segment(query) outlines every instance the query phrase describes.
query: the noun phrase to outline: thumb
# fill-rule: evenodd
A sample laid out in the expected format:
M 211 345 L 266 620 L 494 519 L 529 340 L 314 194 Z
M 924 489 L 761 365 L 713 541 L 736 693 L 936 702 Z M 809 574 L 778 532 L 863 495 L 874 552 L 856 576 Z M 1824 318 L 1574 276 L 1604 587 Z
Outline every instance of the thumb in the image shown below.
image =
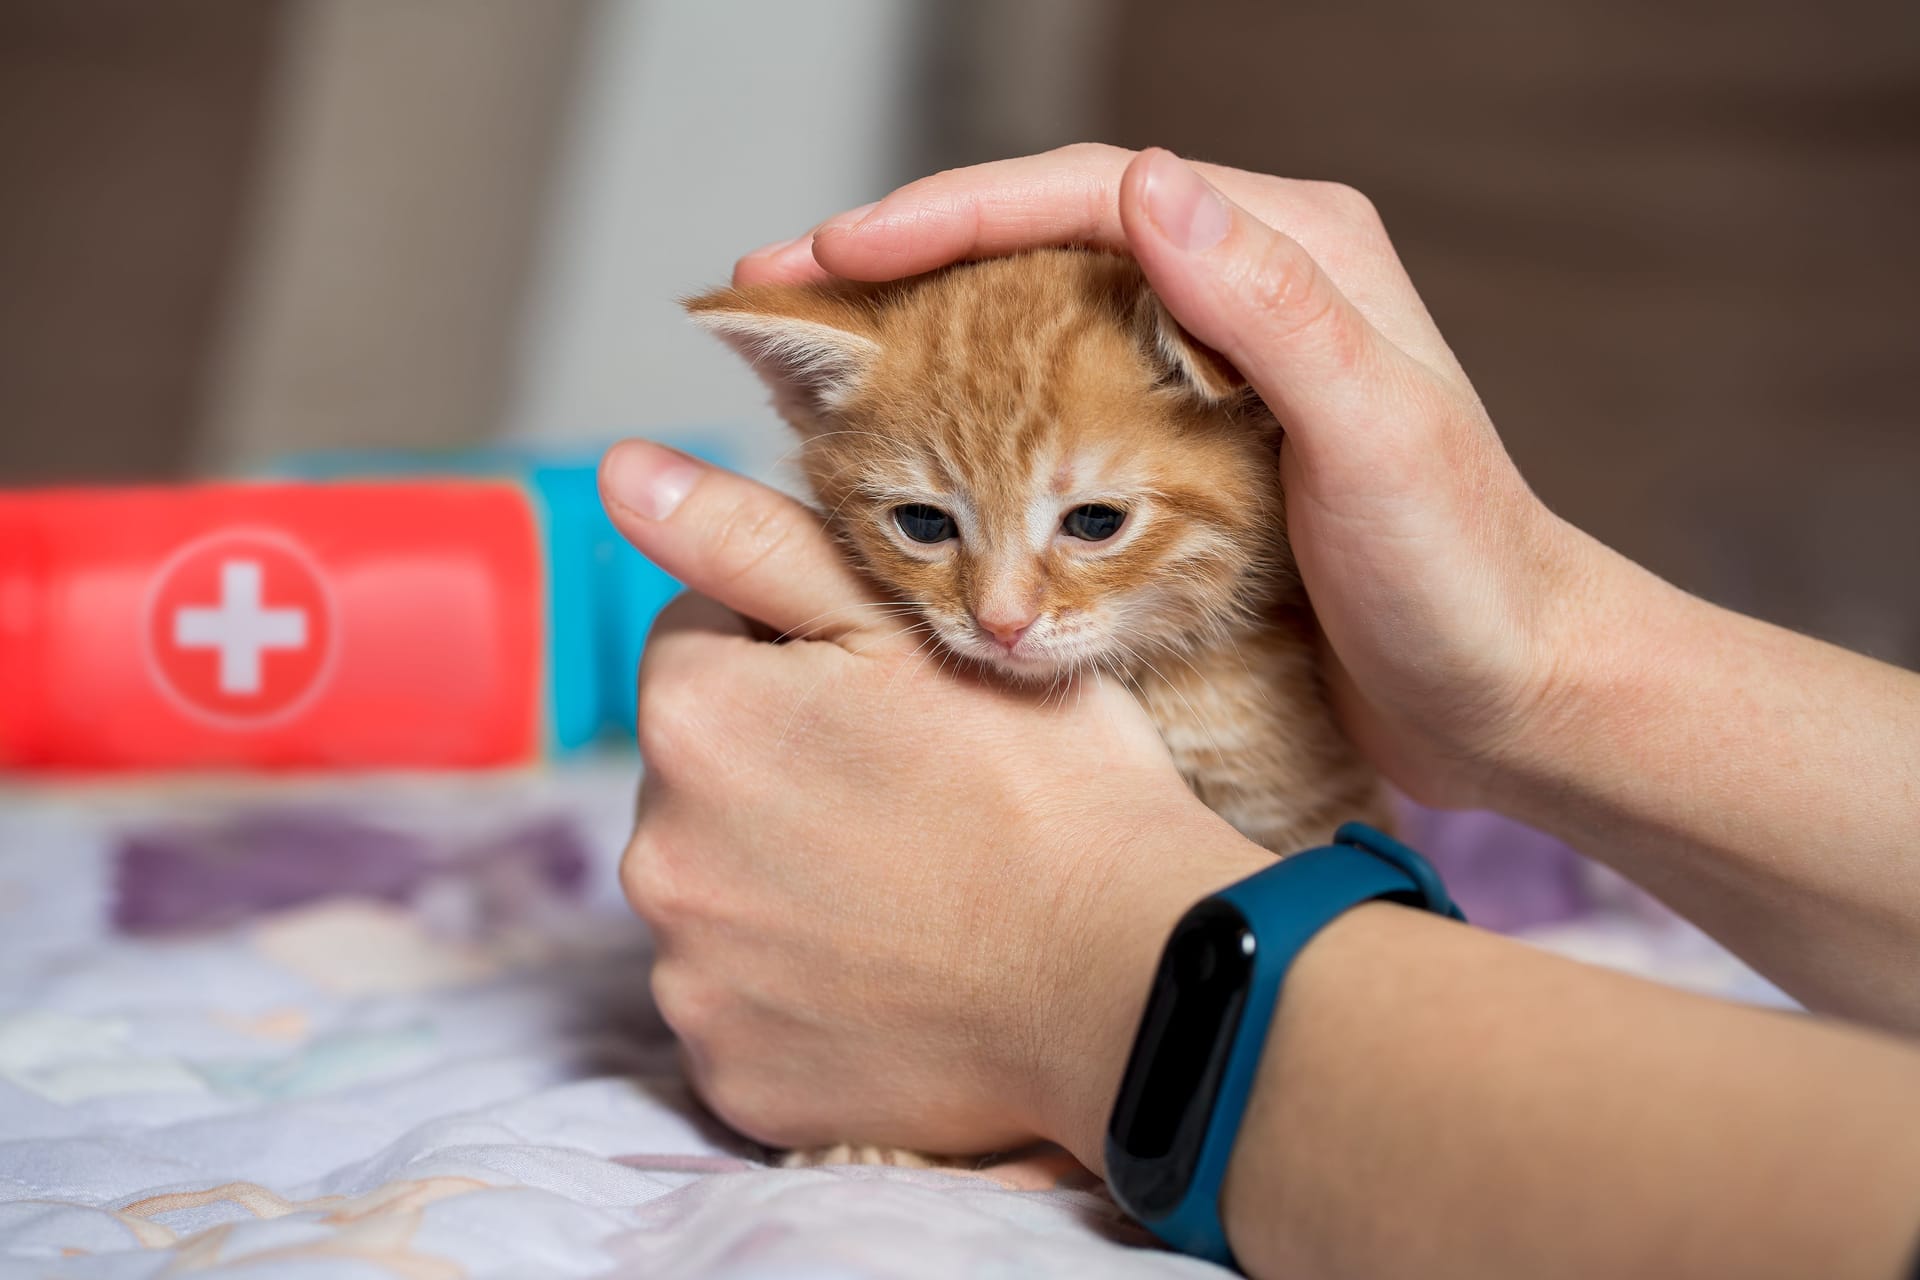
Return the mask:
M 777 631 L 809 638 L 842 640 L 862 630 L 861 621 L 872 617 L 874 597 L 848 567 L 815 514 L 777 491 L 656 444 L 634 440 L 615 445 L 602 460 L 599 478 L 603 504 L 616 527 L 642 553 L 689 588 Z
M 1282 422 L 1302 465 L 1310 471 L 1367 465 L 1384 432 L 1408 420 L 1409 390 L 1418 366 L 1374 328 L 1297 241 L 1260 221 L 1207 183 L 1193 168 L 1166 150 L 1151 149 L 1134 158 L 1123 175 L 1118 203 L 1129 246 L 1162 302 L 1189 333 L 1231 360 Z

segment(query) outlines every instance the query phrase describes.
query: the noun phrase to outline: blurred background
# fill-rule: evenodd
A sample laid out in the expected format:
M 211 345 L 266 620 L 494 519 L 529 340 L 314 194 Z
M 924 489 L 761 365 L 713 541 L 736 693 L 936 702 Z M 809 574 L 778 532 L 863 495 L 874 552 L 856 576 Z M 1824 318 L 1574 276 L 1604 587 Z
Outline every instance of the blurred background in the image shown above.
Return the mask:
M 0 0 L 0 485 L 241 473 L 295 451 L 526 442 L 587 448 L 626 432 L 714 439 L 747 469 L 768 475 L 786 445 L 752 378 L 678 316 L 674 295 L 725 278 L 734 256 L 933 169 L 1093 138 L 1362 187 L 1377 201 L 1410 269 L 1536 489 L 1575 522 L 1693 591 L 1908 665 L 1920 665 L 1920 438 L 1914 404 L 1920 392 L 1920 7 L 1907 0 L 1739 5 L 1572 0 L 1554 6 L 1019 0 Z

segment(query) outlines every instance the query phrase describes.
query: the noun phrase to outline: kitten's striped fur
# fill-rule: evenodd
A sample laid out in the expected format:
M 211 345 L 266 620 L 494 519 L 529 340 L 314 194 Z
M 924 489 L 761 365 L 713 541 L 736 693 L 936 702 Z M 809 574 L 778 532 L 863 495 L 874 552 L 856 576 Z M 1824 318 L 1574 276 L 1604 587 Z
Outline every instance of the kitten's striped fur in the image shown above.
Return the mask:
M 912 602 L 948 649 L 1019 681 L 1058 682 L 1086 668 L 1105 667 L 1130 683 L 1198 797 L 1251 838 L 1281 855 L 1322 842 L 1346 819 L 1385 820 L 1378 780 L 1336 728 L 1316 667 L 1313 623 L 1286 539 L 1277 464 L 1280 427 L 1234 371 L 1174 326 L 1130 260 L 1093 251 L 1053 250 L 967 264 L 891 285 L 773 286 L 717 290 L 688 301 L 693 317 L 734 343 L 766 377 L 780 410 L 803 438 L 802 465 L 831 528 L 856 563 L 893 596 Z M 1125 510 L 1119 534 L 1096 545 L 1060 533 L 1063 513 L 1088 502 Z M 893 513 L 907 503 L 951 513 L 960 536 L 932 548 L 904 536 Z M 982 622 L 1032 618 L 1009 650 Z

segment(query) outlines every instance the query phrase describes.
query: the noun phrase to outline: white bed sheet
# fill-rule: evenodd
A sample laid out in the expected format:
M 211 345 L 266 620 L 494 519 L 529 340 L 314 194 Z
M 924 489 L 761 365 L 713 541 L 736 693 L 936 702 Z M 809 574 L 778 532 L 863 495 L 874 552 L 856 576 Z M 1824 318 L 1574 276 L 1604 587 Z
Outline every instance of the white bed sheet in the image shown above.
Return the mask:
M 964 1173 L 865 1168 L 779 1170 L 692 1105 L 676 1071 L 671 1040 L 647 999 L 645 933 L 621 906 L 612 874 L 631 808 L 631 764 L 499 779 L 371 779 L 302 786 L 198 785 L 190 789 L 61 787 L 0 794 L 0 1277 L 148 1277 L 205 1271 L 227 1276 L 592 1276 L 701 1277 L 1202 1275 L 1214 1269 L 1158 1250 L 1071 1161 L 1044 1153 Z M 366 816 L 458 846 L 544 815 L 570 823 L 588 857 L 584 885 L 567 892 L 453 857 L 396 898 L 322 896 L 292 907 L 246 910 L 222 926 L 141 936 L 116 924 L 116 884 L 127 881 L 128 835 L 189 819 L 301 809 Z M 1715 990 L 1766 996 L 1764 985 L 1698 937 L 1629 912 L 1556 927 L 1551 940 L 1574 953 Z

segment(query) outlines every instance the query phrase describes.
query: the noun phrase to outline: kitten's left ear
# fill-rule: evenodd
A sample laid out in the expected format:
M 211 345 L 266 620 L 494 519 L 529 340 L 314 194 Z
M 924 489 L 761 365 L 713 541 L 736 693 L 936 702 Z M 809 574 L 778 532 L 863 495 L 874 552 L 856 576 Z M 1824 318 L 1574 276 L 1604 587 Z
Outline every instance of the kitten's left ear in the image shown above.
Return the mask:
M 1135 306 L 1134 322 L 1149 355 L 1159 368 L 1165 381 L 1181 388 L 1208 406 L 1226 406 L 1249 394 L 1248 382 L 1226 359 L 1185 332 L 1153 291 L 1142 287 Z
M 880 354 L 874 310 L 861 299 L 826 287 L 807 285 L 763 285 L 744 289 L 720 288 L 682 302 L 693 320 L 725 340 L 745 357 L 771 389 L 776 407 L 798 428 L 805 429 L 817 416 L 844 406 Z

